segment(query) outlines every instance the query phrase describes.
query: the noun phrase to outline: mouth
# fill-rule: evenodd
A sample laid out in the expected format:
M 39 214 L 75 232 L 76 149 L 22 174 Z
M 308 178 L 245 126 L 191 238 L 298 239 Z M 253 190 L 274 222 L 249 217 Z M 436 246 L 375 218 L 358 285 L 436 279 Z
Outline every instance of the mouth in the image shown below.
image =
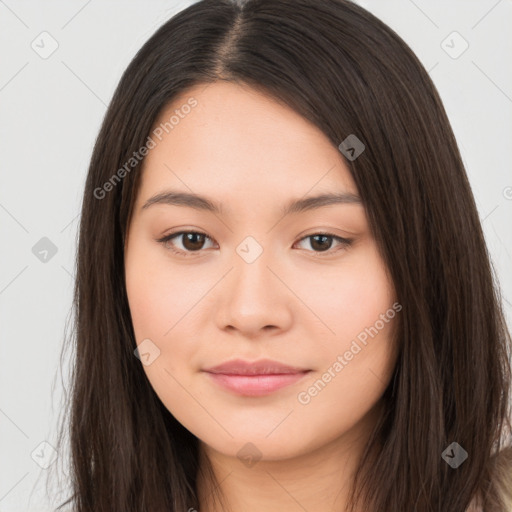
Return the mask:
M 278 390 L 293 384 L 304 378 L 311 370 L 287 365 L 275 361 L 267 360 L 262 360 L 251 363 L 240 360 L 234 360 L 208 369 L 202 370 L 218 385 L 239 395 L 248 396 L 262 396 L 270 394 Z

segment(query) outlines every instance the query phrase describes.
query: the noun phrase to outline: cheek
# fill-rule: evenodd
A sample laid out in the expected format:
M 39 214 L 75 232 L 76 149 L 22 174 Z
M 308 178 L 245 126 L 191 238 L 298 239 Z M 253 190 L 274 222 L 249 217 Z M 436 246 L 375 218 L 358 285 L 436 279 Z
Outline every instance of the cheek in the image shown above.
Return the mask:
M 191 267 L 178 272 L 162 255 L 159 247 L 148 247 L 141 244 L 133 246 L 125 260 L 126 270 L 126 286 L 132 320 L 137 342 L 144 338 L 152 338 L 163 340 L 172 336 L 172 332 L 182 319 L 191 309 L 204 292 L 204 286 L 191 273 Z
M 195 284 L 193 278 L 182 273 L 170 272 L 171 265 L 166 264 L 165 259 L 154 257 L 155 251 L 134 245 L 125 261 L 126 273 L 125 277 L 129 307 L 137 346 L 145 342 L 152 355 L 150 364 L 143 364 L 143 369 L 154 391 L 169 410 L 181 417 L 186 415 L 187 407 L 190 407 L 190 396 L 185 390 L 190 387 L 190 376 L 187 369 L 198 344 L 194 342 L 193 333 L 183 333 L 182 329 L 194 316 L 194 304 L 205 291 Z M 148 338 L 152 343 L 147 345 Z
M 160 277 L 157 276 L 153 267 L 150 271 L 147 266 L 137 265 L 138 261 L 133 261 L 127 268 L 126 282 L 128 299 L 130 310 L 137 343 L 146 338 L 160 338 L 170 326 L 170 315 L 174 308 L 174 304 L 170 301 L 171 297 L 165 294 L 165 286 Z
M 305 279 L 297 280 L 295 289 L 314 314 L 322 321 L 327 340 L 335 343 L 342 347 L 345 342 L 355 337 L 366 328 L 375 324 L 379 319 L 381 315 L 386 313 L 393 304 L 393 290 L 384 265 L 376 248 L 373 244 L 368 244 L 365 248 L 361 248 L 353 257 L 349 257 L 335 265 L 324 267 L 321 272 L 316 272 L 313 277 L 310 271 L 301 275 L 310 275 L 312 279 Z
M 141 243 L 133 245 L 125 259 L 127 296 L 137 346 L 147 339 L 151 340 L 150 348 L 158 355 L 151 364 L 142 366 L 155 391 L 166 405 L 174 410 L 177 404 L 184 403 L 190 398 L 182 389 L 188 387 L 191 374 L 189 368 L 195 364 L 194 356 L 201 342 L 192 327 L 198 323 L 197 315 L 200 313 L 199 300 L 212 285 L 198 278 L 193 265 L 176 270 L 176 266 L 169 264 L 159 247 Z

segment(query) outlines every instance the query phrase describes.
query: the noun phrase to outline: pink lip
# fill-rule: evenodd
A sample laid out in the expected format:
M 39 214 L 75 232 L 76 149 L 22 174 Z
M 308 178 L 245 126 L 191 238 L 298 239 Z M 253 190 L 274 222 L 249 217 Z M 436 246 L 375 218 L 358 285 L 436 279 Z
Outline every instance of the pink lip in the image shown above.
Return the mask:
M 249 363 L 238 359 L 210 368 L 203 370 L 218 384 L 238 394 L 249 396 L 260 396 L 265 395 L 292 384 L 303 378 L 310 370 L 286 365 L 267 359 Z

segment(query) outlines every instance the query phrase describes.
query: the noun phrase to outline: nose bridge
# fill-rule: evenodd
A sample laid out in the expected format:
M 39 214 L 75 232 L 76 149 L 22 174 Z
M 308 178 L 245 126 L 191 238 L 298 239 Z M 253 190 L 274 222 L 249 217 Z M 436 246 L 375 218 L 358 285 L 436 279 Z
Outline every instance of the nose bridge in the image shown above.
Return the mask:
M 264 245 L 264 241 L 258 241 L 255 236 L 247 236 L 237 246 L 233 255 L 232 264 L 233 270 L 219 302 L 218 315 L 219 327 L 224 327 L 228 325 L 246 333 L 255 332 L 267 326 L 285 327 L 290 320 L 289 301 L 285 298 L 286 290 L 282 283 L 276 277 L 271 270 L 273 266 L 272 250 Z
M 259 235 L 260 242 L 253 235 L 248 235 L 239 244 L 236 248 L 233 262 L 235 273 L 234 284 L 237 294 L 252 296 L 257 300 L 257 295 L 262 293 L 275 292 L 273 283 L 271 283 L 272 274 L 268 267 L 272 265 L 271 250 L 270 246 L 264 247 L 265 240 Z

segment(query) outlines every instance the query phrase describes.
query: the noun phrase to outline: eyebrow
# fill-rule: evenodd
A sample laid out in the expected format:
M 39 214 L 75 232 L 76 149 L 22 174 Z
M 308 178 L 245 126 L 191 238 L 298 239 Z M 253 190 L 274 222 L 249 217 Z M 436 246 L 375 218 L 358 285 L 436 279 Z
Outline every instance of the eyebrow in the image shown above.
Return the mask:
M 214 213 L 222 214 L 222 204 L 216 202 L 206 197 L 194 193 L 173 191 L 166 191 L 157 194 L 148 199 L 140 210 L 146 209 L 155 204 L 162 204 L 178 206 L 184 206 L 198 210 L 208 211 Z M 326 193 L 315 196 L 308 197 L 292 200 L 282 208 L 281 212 L 283 216 L 290 214 L 295 214 L 335 204 L 362 204 L 361 198 L 355 194 L 345 192 L 341 193 Z

